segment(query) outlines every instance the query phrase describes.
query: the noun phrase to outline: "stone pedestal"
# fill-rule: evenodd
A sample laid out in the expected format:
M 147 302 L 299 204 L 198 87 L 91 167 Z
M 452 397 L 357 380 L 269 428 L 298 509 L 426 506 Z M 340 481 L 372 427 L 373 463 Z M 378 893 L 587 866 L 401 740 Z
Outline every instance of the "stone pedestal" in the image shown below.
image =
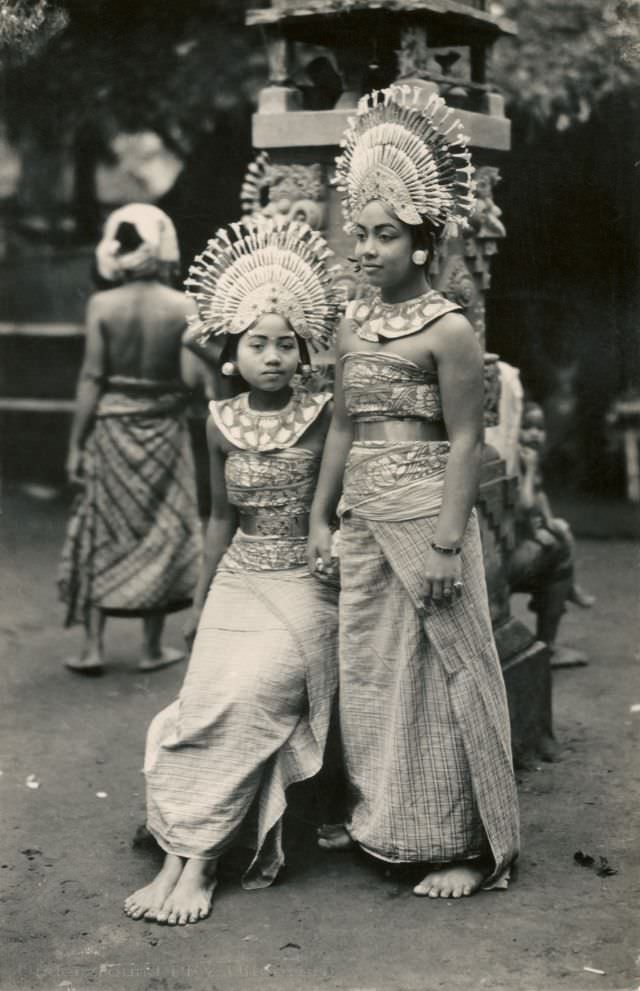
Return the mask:
M 505 233 L 493 193 L 499 178 L 497 163 L 510 146 L 510 124 L 504 115 L 502 97 L 486 83 L 486 67 L 492 44 L 502 34 L 515 32 L 514 23 L 488 13 L 486 0 L 377 0 L 376 5 L 360 0 L 306 0 L 302 5 L 289 0 L 272 0 L 271 7 L 248 11 L 247 23 L 264 29 L 272 74 L 253 121 L 253 143 L 261 153 L 244 183 L 243 206 L 245 213 L 259 211 L 304 219 L 324 233 L 340 264 L 339 280 L 348 291 L 356 288 L 357 278 L 348 259 L 354 245 L 345 234 L 338 193 L 332 183 L 340 140 L 359 97 L 370 88 L 399 83 L 418 88 L 426 99 L 436 91 L 454 106 L 470 142 L 477 180 L 477 206 L 466 227 L 440 247 L 431 272 L 433 286 L 461 305 L 485 348 L 485 294 L 489 287 L 491 259 Z M 517 759 L 544 747 L 551 730 L 550 676 L 548 652 L 523 625 L 511 619 L 504 561 L 514 543 L 513 522 L 515 483 L 494 451 L 487 449 L 478 502 L 494 630 L 507 684 L 513 724 L 514 749 Z M 290 86 L 298 68 L 296 41 L 324 46 L 343 79 L 343 92 L 334 109 L 319 111 L 298 110 Z M 487 425 L 496 424 L 499 395 L 496 356 L 487 356 L 485 413 Z

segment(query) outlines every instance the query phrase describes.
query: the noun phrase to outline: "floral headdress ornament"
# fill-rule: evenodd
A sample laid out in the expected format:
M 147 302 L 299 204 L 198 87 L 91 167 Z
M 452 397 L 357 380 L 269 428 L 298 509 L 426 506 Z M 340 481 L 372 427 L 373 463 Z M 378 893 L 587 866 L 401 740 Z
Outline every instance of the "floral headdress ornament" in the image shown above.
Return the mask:
M 185 284 L 187 292 L 197 303 L 202 340 L 221 334 L 241 334 L 248 330 L 265 314 L 278 314 L 288 322 L 295 333 L 317 351 L 330 346 L 339 309 L 339 298 L 326 263 L 332 253 L 322 236 L 304 223 L 255 218 L 241 224 L 235 223 L 219 230 L 192 264 Z
M 403 222 L 412 226 L 429 223 L 438 237 L 446 233 L 448 225 L 462 223 L 473 207 L 473 172 L 467 139 L 460 122 L 439 96 L 432 94 L 426 102 L 421 87 L 397 85 L 384 90 L 372 92 L 359 101 L 357 116 L 349 119 L 349 126 L 341 143 L 344 151 L 336 161 L 336 184 L 342 195 L 347 232 L 352 234 L 358 214 L 372 200 L 379 199 Z

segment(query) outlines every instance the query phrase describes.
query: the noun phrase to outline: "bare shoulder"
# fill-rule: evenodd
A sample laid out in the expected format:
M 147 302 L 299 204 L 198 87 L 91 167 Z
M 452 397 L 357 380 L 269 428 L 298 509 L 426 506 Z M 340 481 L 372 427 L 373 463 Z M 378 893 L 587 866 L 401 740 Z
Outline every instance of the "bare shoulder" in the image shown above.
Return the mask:
M 109 308 L 114 300 L 114 294 L 117 293 L 117 288 L 112 288 L 93 293 L 89 298 L 87 304 L 87 311 L 92 314 L 98 314 Z
M 336 351 L 339 357 L 352 350 L 358 339 L 357 334 L 357 323 L 352 319 L 347 317 L 343 317 L 338 326 L 336 341 Z
M 224 453 L 225 443 L 224 439 L 213 417 L 210 413 L 206 423 L 206 431 L 208 446 L 210 454 L 216 453 L 220 454 Z
M 174 311 L 186 317 L 196 314 L 197 310 L 195 302 L 191 297 L 180 291 L 167 286 L 163 286 L 162 291 L 167 303 Z
M 480 355 L 480 348 L 476 333 L 468 319 L 462 314 L 457 311 L 446 314 L 434 323 L 429 329 L 429 343 L 430 349 L 436 358 L 461 355 Z

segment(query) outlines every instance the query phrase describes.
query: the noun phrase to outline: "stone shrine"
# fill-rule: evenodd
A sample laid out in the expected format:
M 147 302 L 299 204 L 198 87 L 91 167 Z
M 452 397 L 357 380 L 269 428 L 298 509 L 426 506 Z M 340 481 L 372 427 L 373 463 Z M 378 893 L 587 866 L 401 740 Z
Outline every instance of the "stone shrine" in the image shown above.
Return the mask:
M 438 92 L 455 111 L 469 137 L 475 171 L 477 205 L 465 228 L 440 245 L 430 273 L 435 287 L 462 306 L 485 350 L 485 296 L 491 280 L 491 261 L 506 233 L 494 195 L 500 159 L 510 148 L 510 121 L 505 117 L 503 100 L 486 79 L 492 46 L 501 36 L 516 33 L 513 21 L 490 14 L 488 0 L 305 0 L 273 0 L 268 7 L 248 10 L 246 24 L 264 31 L 270 73 L 253 120 L 253 143 L 259 154 L 246 176 L 241 197 L 244 214 L 259 212 L 303 219 L 325 234 L 341 268 L 337 277 L 349 295 L 357 288 L 357 278 L 348 259 L 352 247 L 343 230 L 339 196 L 332 183 L 341 136 L 362 94 L 394 83 L 416 87 L 425 99 Z M 510 478 L 495 450 L 487 445 L 478 502 L 493 624 L 508 691 L 516 758 L 544 749 L 551 734 L 551 686 L 548 651 L 510 612 L 505 562 L 514 542 L 515 478 Z M 500 388 L 496 355 L 486 355 L 485 419 L 488 426 L 496 423 Z M 334 93 L 323 81 L 337 77 L 341 84 Z

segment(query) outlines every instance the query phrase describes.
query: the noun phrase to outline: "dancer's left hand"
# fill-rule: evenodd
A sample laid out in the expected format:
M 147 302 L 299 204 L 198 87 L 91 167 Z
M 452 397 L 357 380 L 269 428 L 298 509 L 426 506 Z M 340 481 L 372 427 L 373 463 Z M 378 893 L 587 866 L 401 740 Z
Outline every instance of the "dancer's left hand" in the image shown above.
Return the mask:
M 427 557 L 425 567 L 425 586 L 424 599 L 427 604 L 442 605 L 449 603 L 460 597 L 463 591 L 462 573 L 460 555 L 445 555 L 430 548 Z

